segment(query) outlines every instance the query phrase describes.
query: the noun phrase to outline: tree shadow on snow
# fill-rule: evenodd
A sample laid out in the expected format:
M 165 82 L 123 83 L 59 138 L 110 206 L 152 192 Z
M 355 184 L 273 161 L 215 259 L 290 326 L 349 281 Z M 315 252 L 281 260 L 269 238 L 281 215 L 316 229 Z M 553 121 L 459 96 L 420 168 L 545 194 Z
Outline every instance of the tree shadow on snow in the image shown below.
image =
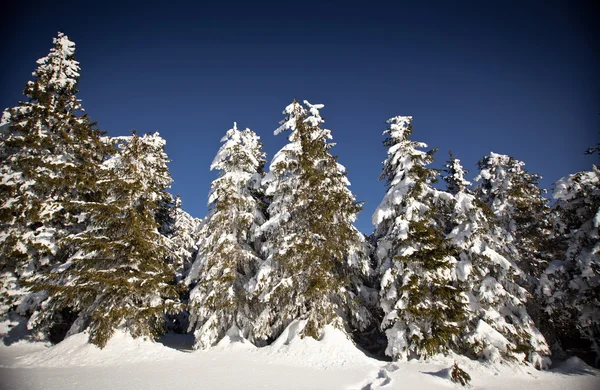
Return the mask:
M 167 333 L 157 339 L 157 342 L 160 343 L 169 348 L 184 352 L 193 352 L 194 334 L 190 334 Z
M 581 359 L 577 357 L 572 357 L 564 361 L 557 363 L 555 367 L 553 367 L 548 371 L 564 375 L 583 375 L 600 376 L 600 370 L 592 367 L 587 364 Z
M 356 347 L 367 356 L 373 359 L 390 362 L 393 360 L 384 353 L 387 347 L 387 339 L 383 333 L 375 329 L 375 330 L 352 334 L 352 338 Z
M 443 379 L 450 379 L 450 368 L 445 368 L 435 372 L 431 372 L 421 371 L 421 373 L 437 377 Z
M 9 327 L 9 331 L 2 337 L 2 342 L 5 346 L 9 346 L 13 344 L 23 340 L 28 341 L 34 341 L 33 335 L 31 331 L 27 329 L 27 319 L 21 316 L 14 313 L 9 313 L 6 320 L 10 321 Z

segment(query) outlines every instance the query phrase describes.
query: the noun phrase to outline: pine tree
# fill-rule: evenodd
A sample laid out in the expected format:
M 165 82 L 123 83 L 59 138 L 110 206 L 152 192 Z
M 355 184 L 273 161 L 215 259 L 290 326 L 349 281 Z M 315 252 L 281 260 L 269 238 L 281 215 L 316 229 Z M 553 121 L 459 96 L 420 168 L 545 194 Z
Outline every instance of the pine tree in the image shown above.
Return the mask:
M 172 181 L 167 166 L 168 159 L 164 151 L 164 141 L 157 133 L 153 135 L 119 137 L 119 152 L 105 163 L 97 184 L 108 195 L 102 201 L 81 203 L 82 210 L 90 216 L 91 222 L 86 230 L 68 239 L 78 250 L 63 264 L 56 268 L 40 283 L 34 285 L 35 289 L 49 291 L 50 299 L 41 310 L 32 316 L 31 323 L 35 326 L 48 326 L 55 314 L 67 310 L 77 314 L 77 319 L 69 331 L 68 335 L 88 329 L 91 343 L 104 347 L 116 328 L 124 328 L 134 336 L 156 337 L 163 329 L 165 311 L 179 309 L 176 300 L 179 294 L 172 283 L 173 271 L 167 264 L 168 248 L 167 238 L 160 234 L 157 219 L 158 204 Z
M 511 252 L 505 255 L 514 261 L 522 271 L 516 281 L 528 290 L 528 296 L 526 306 L 537 327 L 542 331 L 548 342 L 555 344 L 555 337 L 552 324 L 548 323 L 548 317 L 542 310 L 543 303 L 537 294 L 539 278 L 549 261 L 556 257 L 557 245 L 551 234 L 552 229 L 548 201 L 543 195 L 547 192 L 539 187 L 540 176 L 526 171 L 523 162 L 509 156 L 492 153 L 478 162 L 480 173 L 476 179 L 478 183 L 475 189 L 475 195 L 493 210 L 497 225 L 504 230 L 506 241 L 505 249 Z
M 496 216 L 497 222 L 510 234 L 516 251 L 513 255 L 519 266 L 530 279 L 524 282 L 530 292 L 535 290 L 538 277 L 546 266 L 548 261 L 544 251 L 550 244 L 550 231 L 548 199 L 544 197 L 545 191 L 539 188 L 540 175 L 530 174 L 524 168 L 524 163 L 512 157 L 493 153 L 478 162 L 480 172 L 475 180 L 479 182 L 476 187 L 475 194 L 478 198 L 490 207 Z
M 200 237 L 200 232 L 202 220 L 194 217 L 182 209 L 182 202 L 180 196 L 173 197 L 170 193 L 166 193 L 169 197 L 159 203 L 159 209 L 156 217 L 160 227 L 159 232 L 166 237 L 168 253 L 167 258 L 168 263 L 175 273 L 175 280 L 180 290 L 180 302 L 187 302 L 189 295 L 189 289 L 185 282 L 185 278 L 198 252 L 198 241 Z M 187 333 L 189 322 L 189 313 L 186 308 L 182 308 L 182 310 L 176 313 L 168 313 L 167 316 L 166 332 L 182 333 Z
M 459 159 L 455 158 L 451 150 L 449 153 L 449 159 L 446 163 L 444 167 L 442 178 L 447 184 L 446 188 L 449 193 L 453 195 L 463 192 L 468 188 L 472 183 L 466 180 L 465 177 L 466 173 L 468 173 L 462 166 Z
M 459 323 L 465 316 L 466 305 L 463 301 L 460 290 L 453 281 L 454 257 L 455 251 L 445 234 L 446 221 L 444 215 L 448 215 L 452 198 L 450 194 L 435 189 L 431 185 L 436 179 L 437 171 L 425 166 L 433 162 L 433 150 L 428 152 L 421 151 L 427 144 L 410 140 L 412 132 L 412 117 L 397 116 L 388 120 L 389 126 L 384 133 L 387 137 L 383 144 L 388 147 L 388 155 L 380 178 L 385 180 L 388 188 L 387 193 L 373 215 L 373 222 L 376 228 L 378 268 L 381 279 L 380 303 L 384 316 L 381 326 L 388 339 L 387 355 L 398 360 L 416 356 L 426 356 L 445 351 L 456 341 L 460 330 Z
M 161 227 L 160 232 L 170 240 L 169 247 L 171 253 L 168 259 L 175 269 L 176 275 L 178 280 L 182 280 L 189 270 L 198 252 L 198 241 L 200 237 L 200 231 L 202 220 L 191 216 L 190 214 L 183 210 L 181 198 L 177 195 L 172 202 L 172 206 L 167 211 L 168 215 L 166 224 Z
M 544 338 L 531 319 L 526 309 L 527 291 L 517 283 L 522 272 L 510 257 L 516 250 L 510 250 L 512 243 L 506 240 L 506 230 L 497 224 L 496 218 L 489 206 L 479 200 L 460 182 L 465 184 L 461 162 L 452 156 L 446 165 L 448 171 L 445 177 L 449 191 L 454 190 L 454 208 L 452 216 L 452 229 L 448 236 L 459 250 L 459 260 L 456 265 L 456 276 L 465 294 L 469 307 L 462 335 L 462 345 L 458 351 L 493 361 L 505 359 L 526 360 L 541 368 L 546 368 L 550 362 L 547 357 L 549 350 Z
M 0 149 L 0 197 L 4 200 L 0 206 L 0 268 L 4 289 L 12 290 L 10 295 L 3 294 L 3 311 L 16 307 L 27 292 L 23 285 L 24 280 L 35 281 L 37 275 L 47 272 L 66 255 L 70 248 L 60 248 L 58 242 L 81 226 L 85 219 L 76 208 L 68 208 L 73 199 L 86 200 L 94 197 L 94 193 L 89 190 L 96 178 L 95 173 L 108 150 L 93 122 L 85 115 L 81 115 L 82 107 L 80 101 L 76 96 L 80 67 L 74 57 L 75 45 L 65 34 L 59 33 L 49 54 L 37 61 L 38 67 L 33 73 L 35 80 L 27 83 L 24 93 L 27 100 L 4 112 L 1 125 L 2 133 Z M 32 300 L 37 302 L 41 297 Z
M 346 177 L 345 169 L 329 151 L 335 145 L 329 142 L 332 131 L 322 128 L 323 121 L 319 111 L 324 105 L 294 102 L 284 109 L 285 118 L 274 134 L 290 130 L 289 141 L 274 157 L 264 181 L 267 187 L 266 194 L 272 198 L 268 208 L 269 219 L 262 227 L 265 237 L 264 251 L 265 259 L 249 289 L 257 296 L 261 312 L 256 320 L 253 335 L 256 342 L 273 340 L 294 320 L 304 320 L 304 326 L 300 331 L 300 335 L 318 338 L 325 326 L 330 325 L 347 330 L 364 328 L 369 321 L 368 313 L 359 297 L 360 293 L 356 275 L 368 271 L 368 260 L 365 240 L 352 224 L 361 208 L 348 188 L 349 183 Z
M 199 251 L 185 282 L 193 287 L 190 293 L 190 331 L 194 331 L 195 339 L 194 348 L 208 348 L 223 338 L 231 327 L 237 327 L 247 338 L 252 327 L 251 303 L 246 288 L 251 278 L 255 276 L 260 259 L 260 226 L 265 222 L 264 209 L 260 184 L 262 179 L 265 158 L 259 138 L 251 129 L 239 130 L 234 122 L 233 128 L 229 130 L 222 139 L 223 144 L 212 163 L 211 170 L 216 169 L 221 172 L 218 178 L 212 183 L 209 198 L 210 213 L 203 222 L 199 244 Z
M 600 361 L 600 176 L 600 170 L 595 164 L 591 171 L 579 172 L 560 179 L 555 185 L 553 196 L 556 201 L 552 209 L 554 230 L 559 253 L 554 261 L 550 263 L 540 278 L 538 294 L 543 299 L 546 315 L 550 316 L 558 344 L 555 349 L 564 350 L 571 345 L 581 348 L 583 358 L 589 350 L 595 357 L 595 365 Z

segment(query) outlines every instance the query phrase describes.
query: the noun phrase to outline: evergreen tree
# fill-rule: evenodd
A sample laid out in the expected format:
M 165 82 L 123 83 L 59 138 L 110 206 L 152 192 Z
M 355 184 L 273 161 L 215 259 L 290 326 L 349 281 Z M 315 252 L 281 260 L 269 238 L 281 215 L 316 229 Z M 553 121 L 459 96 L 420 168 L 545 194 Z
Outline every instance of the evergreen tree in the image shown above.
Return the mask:
M 67 239 L 77 250 L 67 261 L 45 277 L 44 282 L 35 285 L 35 289 L 49 291 L 50 297 L 39 312 L 34 313 L 31 320 L 33 326 L 48 326 L 55 314 L 67 310 L 77 314 L 77 319 L 67 334 L 89 330 L 91 343 L 104 347 L 116 328 L 120 327 L 129 331 L 134 337 L 141 336 L 156 337 L 163 329 L 165 311 L 179 309 L 176 299 L 179 293 L 172 283 L 173 271 L 166 261 L 168 254 L 168 243 L 166 238 L 160 234 L 157 220 L 158 202 L 164 198 L 166 189 L 170 186 L 171 180 L 167 165 L 168 159 L 164 151 L 164 141 L 157 133 L 153 135 L 119 137 L 119 152 L 105 163 L 97 184 L 107 195 L 102 201 L 81 203 L 80 206 L 92 221 L 84 231 Z
M 447 184 L 446 188 L 449 193 L 453 195 L 463 192 L 472 184 L 464 178 L 467 172 L 462 166 L 459 159 L 455 158 L 451 150 L 449 153 L 449 159 L 446 163 L 444 167 L 442 178 Z
M 182 280 L 187 273 L 193 261 L 196 257 L 198 249 L 198 241 L 200 237 L 200 228 L 202 223 L 201 219 L 195 218 L 182 209 L 182 202 L 180 197 L 176 196 L 172 203 L 173 207 L 168 210 L 167 224 L 162 226 L 160 232 L 170 240 L 169 247 L 171 252 L 169 259 L 176 272 L 177 279 Z
M 548 199 L 543 196 L 545 190 L 540 189 L 538 184 L 541 177 L 536 174 L 530 174 L 524 168 L 524 163 L 509 156 L 492 153 L 478 162 L 480 172 L 475 180 L 479 182 L 476 187 L 475 194 L 478 198 L 490 207 L 496 216 L 497 222 L 510 234 L 516 251 L 512 256 L 529 278 L 525 283 L 530 292 L 534 291 L 539 276 L 547 264 L 548 259 L 544 252 L 550 245 L 550 231 Z
M 456 342 L 460 329 L 458 323 L 464 319 L 466 307 L 459 290 L 453 280 L 454 259 L 455 252 L 449 240 L 445 238 L 446 216 L 453 197 L 430 186 L 436 179 L 437 171 L 425 166 L 433 162 L 433 150 L 428 152 L 422 151 L 426 144 L 409 140 L 412 133 L 412 117 L 397 116 L 388 120 L 389 126 L 385 133 L 387 137 L 383 144 L 388 147 L 388 156 L 384 163 L 381 179 L 385 179 L 388 189 L 386 194 L 373 216 L 377 241 L 377 255 L 381 280 L 380 303 L 384 316 L 381 326 L 388 339 L 387 355 L 397 359 L 404 359 L 415 356 L 427 356 L 447 350 L 448 346 Z
M 262 227 L 265 237 L 264 251 L 265 261 L 261 264 L 256 277 L 250 284 L 250 289 L 258 298 L 261 312 L 254 324 L 253 337 L 256 342 L 274 340 L 294 319 L 305 320 L 299 335 L 318 338 L 324 326 L 331 325 L 349 330 L 365 328 L 369 321 L 369 315 L 360 298 L 359 273 L 368 271 L 368 259 L 365 240 L 352 224 L 360 207 L 348 187 L 345 169 L 329 151 L 335 145 L 329 142 L 332 131 L 322 128 L 323 121 L 319 111 L 324 105 L 294 102 L 284 110 L 285 117 L 275 134 L 290 130 L 289 141 L 274 157 L 264 181 L 267 195 L 272 197 L 268 209 L 269 219 Z
M 160 203 L 157 221 L 160 225 L 159 232 L 167 238 L 168 248 L 167 262 L 173 269 L 175 273 L 175 280 L 178 284 L 180 289 L 180 301 L 187 302 L 189 295 L 189 290 L 184 279 L 198 253 L 198 241 L 200 237 L 200 231 L 202 220 L 193 217 L 182 209 L 180 196 L 173 197 L 169 194 L 170 199 L 166 202 Z M 167 319 L 166 332 L 186 333 L 189 325 L 189 312 L 183 308 L 180 312 L 167 314 Z
M 212 346 L 224 336 L 231 327 L 237 327 L 247 338 L 252 327 L 251 303 L 246 289 L 249 281 L 255 275 L 259 262 L 260 226 L 265 222 L 264 209 L 260 184 L 262 179 L 265 156 L 258 136 L 251 129 L 239 130 L 234 122 L 234 127 L 228 131 L 222 139 L 223 143 L 210 168 L 221 171 L 219 177 L 212 183 L 209 198 L 210 213 L 203 222 L 199 244 L 199 251 L 185 282 L 193 287 L 190 293 L 190 331 L 194 331 L 195 339 L 194 348 L 204 348 Z
M 546 269 L 540 279 L 539 294 L 543 300 L 546 314 L 550 316 L 558 344 L 556 349 L 563 350 L 570 346 L 579 348 L 583 358 L 589 351 L 595 358 L 585 359 L 598 365 L 600 358 L 600 175 L 600 170 L 595 164 L 591 171 L 579 172 L 560 179 L 555 185 L 553 196 L 556 201 L 553 207 L 553 217 L 554 231 L 560 253 Z
M 57 242 L 81 227 L 85 220 L 77 208 L 67 207 L 73 199 L 86 200 L 96 196 L 91 190 L 99 166 L 108 150 L 100 137 L 100 133 L 86 115 L 81 115 L 82 108 L 80 101 L 76 96 L 80 67 L 74 57 L 75 45 L 65 34 L 59 33 L 49 54 L 37 61 L 38 67 L 33 73 L 35 79 L 27 83 L 23 95 L 28 99 L 5 111 L 2 118 L 0 143 L 0 196 L 3 200 L 0 206 L 0 269 L 3 287 L 2 312 L 15 307 L 27 292 L 23 285 L 24 280 L 34 281 L 37 276 L 49 270 L 68 254 L 69 248 L 60 248 Z
M 549 261 L 556 257 L 557 244 L 551 234 L 552 229 L 548 201 L 544 196 L 546 191 L 539 188 L 540 175 L 526 172 L 523 162 L 509 156 L 492 153 L 478 162 L 480 172 L 477 178 L 478 183 L 475 189 L 475 195 L 493 210 L 497 225 L 504 230 L 506 244 L 504 248 L 510 251 L 506 256 L 514 261 L 522 271 L 516 281 L 528 290 L 527 310 L 548 341 L 554 345 L 555 337 L 552 324 L 548 320 L 548 316 L 542 311 L 543 301 L 537 294 L 539 278 Z
M 459 250 L 459 260 L 456 266 L 456 276 L 469 303 L 459 351 L 493 361 L 499 361 L 504 358 L 528 361 L 541 368 L 545 368 L 550 362 L 547 357 L 549 350 L 544 338 L 533 322 L 526 309 L 527 291 L 516 283 L 522 273 L 510 256 L 516 251 L 509 249 L 513 244 L 505 239 L 507 235 L 505 230 L 497 224 L 495 216 L 489 206 L 477 199 L 464 185 L 463 170 L 459 160 L 452 156 L 447 165 L 446 179 L 449 189 L 456 189 L 452 219 L 453 227 L 448 236 Z

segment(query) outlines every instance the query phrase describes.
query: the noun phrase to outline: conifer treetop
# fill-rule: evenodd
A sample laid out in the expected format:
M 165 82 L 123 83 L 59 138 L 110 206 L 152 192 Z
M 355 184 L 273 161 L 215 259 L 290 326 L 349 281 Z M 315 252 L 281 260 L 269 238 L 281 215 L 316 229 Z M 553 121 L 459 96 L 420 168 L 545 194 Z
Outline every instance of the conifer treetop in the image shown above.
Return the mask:
M 455 195 L 465 191 L 467 187 L 471 185 L 471 183 L 465 179 L 465 175 L 469 172 L 465 170 L 461 164 L 460 160 L 456 158 L 450 150 L 449 154 L 450 156 L 448 161 L 446 162 L 444 172 L 446 173 L 441 177 L 447 184 L 447 188 L 450 193 Z
M 74 95 L 78 92 L 77 88 L 78 80 L 80 76 L 80 69 L 79 62 L 75 60 L 75 43 L 71 41 L 64 33 L 59 32 L 57 37 L 53 39 L 54 46 L 48 55 L 37 60 L 38 68 L 31 74 L 35 77 L 35 81 L 29 81 L 25 87 L 24 95 L 32 100 L 43 104 L 47 104 L 54 109 L 63 109 L 63 105 L 58 102 L 63 101 L 64 109 L 70 112 L 77 110 L 83 111 L 79 100 Z
M 128 177 L 122 177 L 123 180 L 132 183 L 138 183 L 140 186 L 137 190 L 150 196 L 152 201 L 157 201 L 159 196 L 156 192 L 150 190 L 153 188 L 170 188 L 172 181 L 167 165 L 170 161 L 164 149 L 166 144 L 165 139 L 161 137 L 159 133 L 148 133 L 141 136 L 136 135 L 116 137 L 114 139 L 120 152 L 108 160 L 103 164 L 105 169 L 115 170 L 117 172 L 124 169 L 135 172 L 135 176 Z M 154 169 L 147 169 L 151 167 Z
M 583 194 L 591 195 L 590 190 L 595 188 L 594 195 L 600 194 L 600 169 L 593 165 L 593 170 L 580 172 L 575 174 L 571 174 L 558 180 L 555 184 L 553 192 L 553 199 L 567 201 Z
M 210 167 L 211 170 L 221 170 L 225 172 L 243 171 L 248 172 L 258 172 L 264 164 L 265 159 L 265 155 L 261 150 L 262 145 L 258 135 L 248 128 L 241 130 L 237 129 L 237 124 L 235 121 L 233 127 L 227 131 L 221 140 L 223 144 L 216 155 Z
M 273 133 L 277 135 L 286 130 L 291 130 L 292 134 L 288 137 L 291 142 L 296 141 L 297 122 L 298 118 L 303 118 L 302 122 L 308 124 L 310 129 L 314 131 L 311 137 L 313 140 L 321 136 L 325 136 L 326 139 L 332 139 L 331 132 L 330 130 L 320 128 L 320 126 L 324 121 L 320 114 L 320 110 L 324 108 L 324 104 L 311 104 L 306 100 L 302 101 L 307 108 L 303 107 L 298 101 L 294 100 L 294 102 L 289 105 L 284 109 L 283 113 L 286 117 L 280 122 L 280 126 Z
M 275 136 L 287 130 L 292 131 L 288 137 L 289 143 L 282 147 L 274 156 L 269 167 L 269 171 L 263 180 L 263 184 L 266 188 L 266 195 L 272 195 L 278 186 L 276 176 L 285 171 L 294 171 L 299 169 L 300 160 L 309 142 L 323 142 L 326 151 L 330 150 L 336 143 L 326 141 L 332 139 L 331 130 L 325 129 L 320 126 L 324 121 L 319 110 L 323 108 L 324 104 L 312 104 L 305 100 L 303 105 L 295 101 L 286 107 L 283 112 L 285 118 L 280 122 L 280 126 L 274 131 Z M 345 175 L 346 168 L 335 160 L 335 169 L 341 174 L 340 179 L 345 186 L 350 186 L 350 182 Z M 312 166 L 317 167 L 330 157 L 326 154 L 311 160 Z M 293 188 L 296 184 L 290 184 L 297 179 L 294 175 L 286 179 Z M 262 230 L 267 230 L 272 226 L 269 222 Z M 302 123 L 302 132 L 297 128 Z M 271 208 L 275 210 L 277 206 Z
M 409 137 L 412 133 L 412 116 L 398 116 L 390 118 L 386 122 L 390 126 L 382 133 L 389 136 L 384 142 L 384 145 L 389 146 L 388 155 L 384 163 L 384 169 L 380 179 L 386 179 L 388 186 L 393 187 L 405 179 L 406 174 L 410 171 L 417 161 L 422 161 L 422 165 L 430 164 L 433 160 L 430 153 L 417 149 L 427 147 L 427 143 L 411 141 Z
M 514 211 L 516 199 L 526 197 L 532 200 L 536 198 L 536 203 L 542 204 L 546 203 L 541 195 L 546 192 L 537 186 L 542 176 L 534 174 L 528 172 L 524 169 L 525 163 L 510 156 L 492 152 L 487 156 L 483 157 L 478 163 L 480 173 L 476 176 L 474 180 L 479 183 L 476 189 L 482 201 L 490 206 L 496 215 L 501 218 L 511 215 Z
M 56 86 L 60 88 L 73 87 L 76 85 L 80 69 L 79 62 L 74 59 L 75 49 L 75 43 L 68 38 L 64 33 L 59 32 L 57 38 L 52 39 L 55 46 L 46 57 L 41 58 L 37 60 L 38 68 L 31 74 L 35 77 L 43 77 L 49 74 L 52 76 L 48 81 L 48 86 Z
M 493 175 L 492 169 L 498 169 L 498 173 L 496 174 L 499 178 L 503 178 L 507 173 L 520 171 L 525 164 L 522 162 L 517 160 L 510 156 L 496 153 L 491 151 L 488 156 L 483 157 L 478 163 L 481 171 L 475 180 L 478 181 L 482 179 L 490 179 Z
M 384 129 L 383 135 L 389 134 L 392 139 L 406 140 L 411 133 L 412 135 L 412 127 L 410 127 L 413 117 L 411 116 L 396 116 L 391 118 L 390 118 L 385 122 L 391 125 L 385 130 Z
M 383 164 L 384 165 L 380 180 L 385 179 L 388 189 L 384 198 L 372 216 L 372 223 L 383 228 L 382 221 L 392 219 L 396 214 L 395 208 L 403 202 L 407 195 L 418 182 L 422 182 L 428 184 L 436 181 L 437 170 L 424 167 L 433 162 L 433 155 L 436 150 L 424 151 L 418 149 L 427 147 L 426 143 L 413 141 L 408 138 L 412 133 L 412 116 L 396 116 L 387 120 L 388 127 L 383 134 L 388 136 L 384 141 L 384 145 L 388 147 L 387 157 Z M 420 188 L 425 191 L 432 190 L 428 186 Z M 439 191 L 435 191 L 435 196 L 439 196 Z

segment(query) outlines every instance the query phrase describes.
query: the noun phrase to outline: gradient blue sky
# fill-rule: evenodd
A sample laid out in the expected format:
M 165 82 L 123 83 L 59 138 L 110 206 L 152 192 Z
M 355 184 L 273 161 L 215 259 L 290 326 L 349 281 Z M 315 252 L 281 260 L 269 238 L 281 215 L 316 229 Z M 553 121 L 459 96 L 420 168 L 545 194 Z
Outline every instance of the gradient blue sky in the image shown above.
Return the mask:
M 600 64 L 598 57 L 597 1 L 438 1 L 204 2 L 99 2 L 23 1 L 4 6 L 1 28 L 0 108 L 14 106 L 22 97 L 21 92 L 36 65 L 35 61 L 48 53 L 58 29 L 64 31 L 76 44 L 82 71 L 79 95 L 88 114 L 111 135 L 124 135 L 134 128 L 139 132 L 158 131 L 166 138 L 174 181 L 173 192 L 182 195 L 184 209 L 197 217 L 205 217 L 208 187 L 217 174 L 208 170 L 224 133 L 236 120 L 239 127 L 249 127 L 260 135 L 269 158 L 287 141 L 284 135 L 274 136 L 283 108 L 295 98 L 326 105 L 322 113 L 337 145 L 332 151 L 347 168 L 354 193 L 365 204 L 356 226 L 365 233 L 372 232 L 371 215 L 385 193 L 384 185 L 378 179 L 386 153 L 381 136 L 387 118 L 397 115 L 414 115 L 414 139 L 439 148 L 433 167 L 442 167 L 450 148 L 471 172 L 468 179 L 476 175 L 476 162 L 491 151 L 507 154 L 524 161 L 528 170 L 543 175 L 542 186 L 549 189 L 559 177 L 590 168 L 598 159 L 582 153 L 600 140 Z

